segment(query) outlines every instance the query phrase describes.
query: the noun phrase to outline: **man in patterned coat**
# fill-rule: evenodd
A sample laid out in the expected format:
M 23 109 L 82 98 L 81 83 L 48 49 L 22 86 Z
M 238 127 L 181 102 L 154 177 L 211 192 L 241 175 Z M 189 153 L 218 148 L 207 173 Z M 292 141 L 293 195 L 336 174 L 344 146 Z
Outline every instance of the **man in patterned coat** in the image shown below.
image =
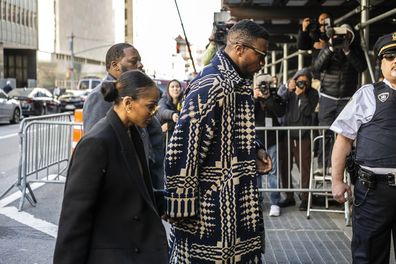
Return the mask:
M 256 159 L 254 105 L 252 97 L 252 76 L 264 66 L 268 47 L 268 32 L 253 21 L 243 20 L 234 25 L 228 32 L 227 43 L 224 51 L 218 51 L 213 59 L 191 83 L 187 89 L 183 108 L 168 147 L 166 161 L 166 188 L 167 216 L 172 225 L 170 263 L 261 263 L 261 258 L 264 227 L 259 207 L 256 173 Z

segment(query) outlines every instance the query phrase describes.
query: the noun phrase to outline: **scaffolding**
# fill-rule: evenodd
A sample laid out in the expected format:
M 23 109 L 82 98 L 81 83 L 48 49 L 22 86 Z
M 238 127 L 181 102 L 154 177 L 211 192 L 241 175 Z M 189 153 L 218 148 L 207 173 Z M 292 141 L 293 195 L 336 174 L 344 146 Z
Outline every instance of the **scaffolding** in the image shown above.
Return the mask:
M 359 31 L 361 40 L 361 45 L 368 67 L 368 73 L 370 77 L 370 81 L 369 81 L 366 74 L 362 74 L 361 84 L 365 84 L 369 82 L 375 82 L 374 68 L 370 59 L 368 43 L 369 39 L 369 31 L 370 25 L 374 23 L 396 14 L 396 7 L 378 16 L 369 19 L 370 11 L 370 0 L 360 0 L 360 6 L 340 17 L 334 20 L 335 25 L 339 24 L 350 17 L 359 13 L 361 13 L 360 22 L 354 26 L 355 30 Z M 264 72 L 267 73 L 271 70 L 271 75 L 276 75 L 276 65 L 280 64 L 279 76 L 282 75 L 282 81 L 285 82 L 288 80 L 289 64 L 289 60 L 296 57 L 298 58 L 298 70 L 304 67 L 304 56 L 312 53 L 311 51 L 299 50 L 289 55 L 288 52 L 288 43 L 283 43 L 283 54 L 282 58 L 276 59 L 276 51 L 272 51 L 271 56 L 271 63 L 266 57 L 266 64 L 264 67 Z

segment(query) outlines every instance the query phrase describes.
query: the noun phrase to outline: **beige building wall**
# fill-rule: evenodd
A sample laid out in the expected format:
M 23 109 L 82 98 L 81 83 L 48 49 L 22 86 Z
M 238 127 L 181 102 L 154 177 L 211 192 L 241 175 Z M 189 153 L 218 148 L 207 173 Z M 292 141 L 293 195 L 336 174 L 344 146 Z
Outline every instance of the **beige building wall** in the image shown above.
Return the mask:
M 37 41 L 37 1 L 27 0 L 0 0 L 0 38 L 4 48 L 21 49 L 29 49 L 36 50 L 38 42 Z
M 125 41 L 129 43 L 133 44 L 133 0 L 125 0 Z
M 75 56 L 82 57 L 95 60 L 104 61 L 106 51 L 115 41 L 115 33 L 114 13 L 112 1 L 106 0 L 55 0 L 56 24 L 56 36 L 55 53 L 70 54 L 70 35 L 75 35 L 73 43 Z
M 62 88 L 75 88 L 79 79 L 88 75 L 94 75 L 102 78 L 106 73 L 105 64 L 105 56 L 108 48 L 118 41 L 116 39 L 116 16 L 124 6 L 123 0 L 38 0 L 42 1 L 39 6 L 40 16 L 47 16 L 39 18 L 44 22 L 40 24 L 41 32 L 46 31 L 40 38 L 40 50 L 38 58 L 38 82 L 40 86 L 52 88 L 56 85 L 65 84 L 69 85 Z M 72 72 L 71 39 L 73 34 L 74 67 Z M 46 20 L 43 18 L 50 18 Z

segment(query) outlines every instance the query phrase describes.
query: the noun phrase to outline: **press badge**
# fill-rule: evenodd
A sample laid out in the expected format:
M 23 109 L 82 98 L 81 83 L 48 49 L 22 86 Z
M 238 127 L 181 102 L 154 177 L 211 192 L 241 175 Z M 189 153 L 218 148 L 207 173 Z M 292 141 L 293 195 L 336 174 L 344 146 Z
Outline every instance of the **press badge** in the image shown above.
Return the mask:
M 272 127 L 273 126 L 273 122 L 272 118 L 266 117 L 265 120 L 265 126 L 268 127 Z

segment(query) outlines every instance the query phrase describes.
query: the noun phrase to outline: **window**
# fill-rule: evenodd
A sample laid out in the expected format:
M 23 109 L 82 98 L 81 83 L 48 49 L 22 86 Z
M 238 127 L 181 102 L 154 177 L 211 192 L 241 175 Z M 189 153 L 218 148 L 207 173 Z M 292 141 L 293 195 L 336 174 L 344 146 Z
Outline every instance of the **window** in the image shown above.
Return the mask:
M 16 6 L 15 5 L 11 5 L 12 13 L 12 21 L 10 22 L 16 23 L 17 22 L 16 19 Z
M 21 22 L 20 17 L 21 19 L 20 12 L 21 11 L 20 7 L 15 6 L 16 19 L 15 23 L 21 24 Z
M 98 81 L 92 81 L 92 88 L 96 87 L 97 86 L 102 82 Z
M 8 14 L 7 21 L 12 22 L 12 11 L 11 8 L 12 10 L 12 5 L 9 3 L 7 4 Z
M 25 9 L 23 8 L 21 8 L 21 25 L 25 26 Z
M 6 3 L 2 0 L 0 1 L 1 3 L 1 18 L 2 20 L 6 20 Z

